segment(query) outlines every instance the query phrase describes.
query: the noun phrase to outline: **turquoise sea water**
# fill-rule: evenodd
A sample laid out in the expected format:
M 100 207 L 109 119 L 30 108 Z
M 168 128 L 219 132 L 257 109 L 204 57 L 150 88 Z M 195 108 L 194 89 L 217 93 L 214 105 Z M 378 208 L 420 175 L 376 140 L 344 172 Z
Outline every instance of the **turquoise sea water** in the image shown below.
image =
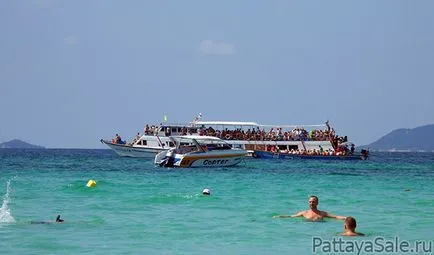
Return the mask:
M 354 237 L 358 240 L 371 240 L 376 237 L 395 238 L 412 242 L 418 240 L 434 242 L 434 184 L 434 153 L 373 153 L 368 161 L 337 162 L 294 160 L 288 161 L 248 159 L 238 166 L 227 168 L 166 169 L 154 167 L 151 160 L 122 158 L 107 150 L 21 150 L 1 149 L 0 157 L 0 254 L 313 254 L 313 237 L 330 240 L 343 230 L 343 220 L 327 220 L 323 222 L 307 222 L 299 218 L 277 219 L 271 216 L 281 214 L 291 214 L 307 209 L 307 198 L 314 193 L 319 197 L 319 209 L 335 214 L 355 217 L 358 222 L 358 231 L 365 233 L 367 237 Z M 30 224 L 31 221 L 53 221 L 58 213 L 66 220 L 61 224 Z M 89 179 L 97 180 L 96 188 L 87 188 L 86 184 Z M 212 192 L 211 196 L 202 196 L 201 191 L 208 187 Z

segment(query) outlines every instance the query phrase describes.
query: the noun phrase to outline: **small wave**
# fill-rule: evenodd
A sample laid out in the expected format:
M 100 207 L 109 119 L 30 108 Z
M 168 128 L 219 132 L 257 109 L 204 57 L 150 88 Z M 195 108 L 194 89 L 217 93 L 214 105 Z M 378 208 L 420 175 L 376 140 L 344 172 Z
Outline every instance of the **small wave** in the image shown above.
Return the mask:
M 3 197 L 3 201 L 2 206 L 0 209 L 0 223 L 14 223 L 15 221 L 15 220 L 12 216 L 9 208 L 8 207 L 10 191 L 11 190 L 10 186 L 11 180 L 8 180 L 7 183 L 6 193 Z
M 343 176 L 362 176 L 361 174 L 353 173 L 345 173 L 333 172 L 326 175 L 330 175 Z

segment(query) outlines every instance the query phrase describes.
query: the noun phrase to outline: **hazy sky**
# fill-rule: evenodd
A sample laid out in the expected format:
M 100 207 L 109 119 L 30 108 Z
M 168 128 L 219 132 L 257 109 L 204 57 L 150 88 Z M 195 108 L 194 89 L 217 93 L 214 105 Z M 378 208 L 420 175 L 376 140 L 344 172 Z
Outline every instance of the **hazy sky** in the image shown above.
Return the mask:
M 368 144 L 396 128 L 410 128 L 434 123 L 434 1 L 367 0 L 361 1 L 261 1 L 245 0 L 211 1 L 79 0 L 73 1 L 35 0 L 31 1 L 1 0 L 0 6 L 0 143 L 16 138 L 51 148 L 106 148 L 98 142 L 100 138 L 111 138 L 117 132 L 124 138 L 133 137 L 146 123 L 159 124 L 166 113 L 169 122 L 188 122 L 200 112 L 204 114 L 204 120 L 253 121 L 264 124 L 319 124 L 329 120 L 339 134 L 346 135 L 358 145 Z

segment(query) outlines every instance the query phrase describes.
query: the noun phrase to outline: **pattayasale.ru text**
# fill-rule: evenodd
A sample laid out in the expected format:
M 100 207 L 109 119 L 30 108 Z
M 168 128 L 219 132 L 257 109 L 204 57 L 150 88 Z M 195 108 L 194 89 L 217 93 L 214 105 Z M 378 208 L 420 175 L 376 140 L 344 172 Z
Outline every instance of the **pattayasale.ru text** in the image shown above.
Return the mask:
M 333 254 L 337 253 L 360 254 L 366 254 L 373 253 L 371 254 L 384 253 L 405 253 L 409 254 L 413 253 L 424 254 L 433 254 L 434 250 L 434 240 L 414 240 L 416 241 L 400 240 L 398 236 L 394 238 L 376 237 L 373 239 L 335 237 L 330 239 L 325 239 L 321 237 L 312 237 L 312 253 L 329 253 Z

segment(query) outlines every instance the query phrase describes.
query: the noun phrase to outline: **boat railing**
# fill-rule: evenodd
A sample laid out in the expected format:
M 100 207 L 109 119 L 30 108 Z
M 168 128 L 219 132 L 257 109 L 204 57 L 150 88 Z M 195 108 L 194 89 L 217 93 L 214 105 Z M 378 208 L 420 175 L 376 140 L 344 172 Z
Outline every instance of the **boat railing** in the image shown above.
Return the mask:
M 308 125 L 264 125 L 253 122 L 239 122 L 217 121 L 198 121 L 190 123 L 192 125 L 179 125 L 165 124 L 162 126 L 152 126 L 153 130 L 149 130 L 144 134 L 165 137 L 177 135 L 196 135 L 217 137 L 223 140 L 261 141 L 330 141 L 335 149 L 338 141 L 342 142 L 344 140 L 340 137 L 335 135 L 334 130 L 328 124 Z M 232 129 L 228 129 L 227 127 L 232 127 Z M 310 130 L 305 128 L 307 127 L 311 128 Z M 293 128 L 290 130 L 287 128 Z

